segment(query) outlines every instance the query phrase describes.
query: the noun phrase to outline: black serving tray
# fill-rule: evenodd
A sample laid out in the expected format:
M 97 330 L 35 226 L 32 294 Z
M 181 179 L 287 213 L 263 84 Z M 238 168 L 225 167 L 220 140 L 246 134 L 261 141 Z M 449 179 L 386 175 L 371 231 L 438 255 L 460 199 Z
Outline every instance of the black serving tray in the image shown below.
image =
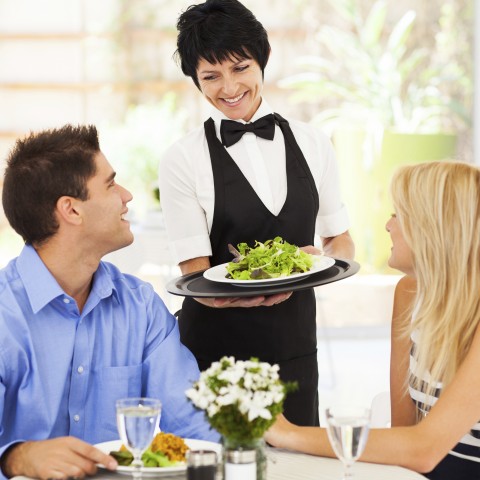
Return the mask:
M 220 297 L 247 297 L 261 295 L 270 295 L 285 292 L 302 290 L 338 281 L 351 276 L 358 272 L 360 265 L 355 261 L 335 259 L 335 263 L 332 267 L 313 274 L 298 281 L 275 285 L 267 285 L 254 287 L 246 286 L 241 286 L 225 283 L 216 282 L 208 280 L 203 277 L 203 271 L 185 275 L 172 280 L 166 284 L 166 288 L 169 293 L 180 296 L 205 298 Z

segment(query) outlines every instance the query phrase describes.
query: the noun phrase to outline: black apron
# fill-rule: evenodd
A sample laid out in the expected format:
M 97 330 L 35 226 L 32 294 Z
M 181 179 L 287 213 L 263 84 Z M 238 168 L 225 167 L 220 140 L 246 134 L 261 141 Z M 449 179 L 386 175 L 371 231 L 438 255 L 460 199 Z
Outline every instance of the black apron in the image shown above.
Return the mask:
M 280 364 L 280 377 L 285 381 L 297 381 L 300 387 L 297 391 L 288 395 L 285 404 L 285 416 L 294 423 L 300 425 L 318 425 L 318 373 L 316 343 L 316 309 L 313 289 L 296 292 L 286 301 L 270 307 L 234 308 L 218 309 L 204 306 L 191 298 L 185 298 L 179 318 L 181 340 L 194 354 L 201 370 L 208 368 L 212 362 L 226 355 L 245 360 L 256 357 L 263 361 Z M 286 152 L 287 198 L 277 217 L 267 209 L 220 141 L 216 135 L 214 121 L 210 118 L 204 125 L 212 164 L 215 195 L 214 215 L 210 237 L 212 249 L 211 265 L 215 266 L 233 260 L 227 246 L 245 242 L 251 246 L 257 241 L 263 242 L 276 236 L 280 236 L 290 243 L 301 246 L 313 245 L 315 224 L 319 204 L 318 194 L 311 172 L 286 120 L 275 113 L 275 119 L 284 134 Z

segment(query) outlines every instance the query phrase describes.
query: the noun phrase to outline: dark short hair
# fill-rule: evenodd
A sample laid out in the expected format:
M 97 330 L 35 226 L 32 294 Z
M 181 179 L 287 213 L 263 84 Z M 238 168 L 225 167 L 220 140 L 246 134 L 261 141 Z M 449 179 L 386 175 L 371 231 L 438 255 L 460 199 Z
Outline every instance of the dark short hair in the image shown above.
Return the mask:
M 179 16 L 177 27 L 178 32 L 176 56 L 179 60 L 181 68 L 184 74 L 192 78 L 196 86 L 200 89 L 196 71 L 200 60 L 204 59 L 210 63 L 215 64 L 230 59 L 238 59 L 253 58 L 259 65 L 263 73 L 269 58 L 270 46 L 266 30 L 250 11 L 243 4 L 236 0 L 208 0 L 203 3 L 191 6 Z
M 24 139 L 18 140 L 8 157 L 4 178 L 2 197 L 3 208 L 10 225 L 24 240 L 27 244 L 41 244 L 57 232 L 59 226 L 55 214 L 56 203 L 61 196 L 70 196 L 84 200 L 88 199 L 87 181 L 96 173 L 95 155 L 100 151 L 97 131 L 94 126 L 77 126 L 67 125 L 61 128 L 32 133 Z

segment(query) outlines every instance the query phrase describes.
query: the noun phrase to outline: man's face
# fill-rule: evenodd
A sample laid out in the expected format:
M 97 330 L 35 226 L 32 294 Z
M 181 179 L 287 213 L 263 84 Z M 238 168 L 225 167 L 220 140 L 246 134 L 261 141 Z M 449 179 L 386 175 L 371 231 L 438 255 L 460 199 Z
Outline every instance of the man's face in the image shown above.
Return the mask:
M 212 64 L 201 58 L 197 70 L 197 75 L 199 84 L 204 97 L 217 109 L 230 119 L 235 120 L 242 119 L 248 123 L 261 103 L 261 94 L 263 86 L 262 72 L 257 62 L 253 59 L 233 60 L 226 60 L 221 63 Z
M 129 245 L 133 242 L 133 235 L 130 229 L 130 223 L 124 218 L 128 211 L 127 204 L 133 198 L 130 192 L 115 182 L 115 173 L 103 153 L 99 152 L 95 155 L 96 172 L 94 176 L 87 181 L 87 186 L 89 198 L 81 203 L 83 232 L 86 240 L 90 242 L 92 246 L 101 256 Z

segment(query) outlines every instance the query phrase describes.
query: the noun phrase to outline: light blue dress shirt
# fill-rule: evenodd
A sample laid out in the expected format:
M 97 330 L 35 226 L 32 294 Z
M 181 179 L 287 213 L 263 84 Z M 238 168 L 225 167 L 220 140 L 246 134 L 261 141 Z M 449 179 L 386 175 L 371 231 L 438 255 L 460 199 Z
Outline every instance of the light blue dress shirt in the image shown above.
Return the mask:
M 73 298 L 64 292 L 31 246 L 25 246 L 20 255 L 0 271 L 0 456 L 14 441 L 37 440 L 69 435 L 77 437 L 93 444 L 118 438 L 115 416 L 115 400 L 125 397 L 142 396 L 159 398 L 162 403 L 160 429 L 184 437 L 218 441 L 219 436 L 205 421 L 203 412 L 196 410 L 185 396 L 185 391 L 200 376 L 197 364 L 192 354 L 180 341 L 177 323 L 151 285 L 129 275 L 123 274 L 112 264 L 101 262 L 94 276 L 92 288 L 81 314 Z

